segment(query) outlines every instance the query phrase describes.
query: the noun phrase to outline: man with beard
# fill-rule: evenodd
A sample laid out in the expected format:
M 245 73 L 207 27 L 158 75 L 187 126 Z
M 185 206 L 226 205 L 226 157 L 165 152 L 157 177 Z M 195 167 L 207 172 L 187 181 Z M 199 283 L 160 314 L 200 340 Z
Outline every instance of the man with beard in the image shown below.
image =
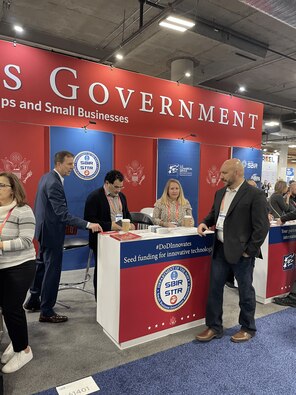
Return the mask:
M 269 229 L 268 208 L 266 199 L 262 191 L 249 185 L 244 178 L 244 169 L 242 163 L 237 159 L 233 158 L 225 161 L 220 170 L 220 179 L 226 186 L 217 191 L 211 211 L 199 226 L 197 230 L 202 237 L 205 231 L 214 226 L 216 227 L 214 241 L 209 292 L 206 313 L 206 324 L 208 328 L 196 336 L 197 341 L 206 342 L 223 336 L 222 313 L 224 286 L 227 280 L 230 268 L 233 272 L 238 284 L 240 312 L 239 321 L 241 329 L 230 338 L 234 342 L 244 342 L 249 340 L 256 334 L 255 317 L 256 304 L 255 291 L 252 285 L 255 258 L 261 256 L 260 248 L 264 241 Z

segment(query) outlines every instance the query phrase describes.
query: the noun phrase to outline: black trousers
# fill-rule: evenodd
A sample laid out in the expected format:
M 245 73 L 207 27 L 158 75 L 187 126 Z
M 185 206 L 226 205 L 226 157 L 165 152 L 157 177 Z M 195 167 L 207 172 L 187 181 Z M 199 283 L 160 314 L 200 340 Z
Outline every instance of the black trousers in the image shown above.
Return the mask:
M 227 280 L 231 268 L 233 272 L 238 284 L 240 313 L 239 320 L 242 329 L 254 335 L 256 331 L 255 318 L 256 300 L 255 291 L 252 285 L 253 279 L 253 273 L 255 261 L 255 258 L 251 257 L 241 257 L 236 264 L 229 264 L 226 260 L 224 254 L 223 243 L 217 242 L 214 254 L 212 259 L 210 284 L 206 314 L 206 325 L 220 334 L 223 330 L 222 318 L 223 312 L 223 298 L 224 286 Z
M 0 303 L 4 320 L 15 352 L 19 352 L 25 349 L 28 345 L 28 333 L 26 316 L 23 305 L 27 292 L 34 277 L 36 266 L 36 260 L 30 260 L 14 267 L 6 268 L 0 270 Z

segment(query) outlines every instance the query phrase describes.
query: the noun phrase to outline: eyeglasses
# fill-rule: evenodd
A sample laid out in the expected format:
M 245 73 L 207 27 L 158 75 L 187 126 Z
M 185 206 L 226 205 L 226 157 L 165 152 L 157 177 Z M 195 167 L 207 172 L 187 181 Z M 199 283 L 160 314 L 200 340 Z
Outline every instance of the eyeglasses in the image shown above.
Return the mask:
M 7 187 L 11 187 L 11 185 L 2 183 L 0 183 L 0 189 L 3 189 Z
M 113 183 L 112 185 L 115 189 L 120 190 L 124 189 L 124 186 L 115 186 Z

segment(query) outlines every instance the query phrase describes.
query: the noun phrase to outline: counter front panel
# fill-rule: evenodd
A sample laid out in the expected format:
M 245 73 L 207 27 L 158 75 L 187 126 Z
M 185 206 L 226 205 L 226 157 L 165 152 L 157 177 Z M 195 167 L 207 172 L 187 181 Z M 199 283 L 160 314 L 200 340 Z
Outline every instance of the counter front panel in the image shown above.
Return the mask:
M 148 240 L 120 243 L 120 308 L 119 331 L 119 343 L 121 343 L 204 318 L 208 290 L 210 270 L 210 255 L 212 250 L 213 236 L 202 237 L 190 235 L 180 237 L 165 237 Z

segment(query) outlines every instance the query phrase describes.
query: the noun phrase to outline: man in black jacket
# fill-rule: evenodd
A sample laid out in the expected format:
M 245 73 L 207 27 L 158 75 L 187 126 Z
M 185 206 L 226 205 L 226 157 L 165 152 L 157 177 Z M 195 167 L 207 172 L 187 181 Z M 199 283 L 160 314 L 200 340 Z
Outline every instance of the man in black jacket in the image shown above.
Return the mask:
M 244 169 L 242 163 L 237 159 L 233 158 L 224 162 L 220 171 L 220 179 L 226 186 L 217 191 L 211 211 L 198 227 L 198 233 L 202 236 L 209 227 L 216 226 L 211 272 L 210 286 L 206 314 L 206 321 L 207 329 L 197 335 L 196 339 L 202 342 L 206 342 L 216 338 L 221 338 L 223 334 L 222 316 L 223 310 L 223 291 L 230 269 L 232 269 L 238 284 L 240 311 L 239 322 L 242 328 L 230 338 L 235 342 L 242 342 L 250 340 L 255 334 L 256 330 L 255 321 L 255 310 L 256 304 L 255 291 L 252 285 L 255 258 L 261 256 L 260 249 L 269 230 L 268 210 L 266 199 L 262 191 L 249 185 L 244 178 Z
M 132 219 L 128 209 L 126 197 L 121 191 L 123 187 L 124 176 L 119 170 L 111 170 L 106 175 L 104 181 L 104 185 L 100 188 L 94 191 L 88 196 L 85 204 L 84 217 L 85 221 L 93 222 L 90 218 L 96 218 L 95 222 L 99 223 L 104 231 L 121 231 L 121 223 L 122 219 Z M 95 296 L 97 293 L 97 236 L 89 232 L 89 246 L 93 250 L 95 261 L 94 280 Z M 130 230 L 136 229 L 132 223 L 130 225 Z

